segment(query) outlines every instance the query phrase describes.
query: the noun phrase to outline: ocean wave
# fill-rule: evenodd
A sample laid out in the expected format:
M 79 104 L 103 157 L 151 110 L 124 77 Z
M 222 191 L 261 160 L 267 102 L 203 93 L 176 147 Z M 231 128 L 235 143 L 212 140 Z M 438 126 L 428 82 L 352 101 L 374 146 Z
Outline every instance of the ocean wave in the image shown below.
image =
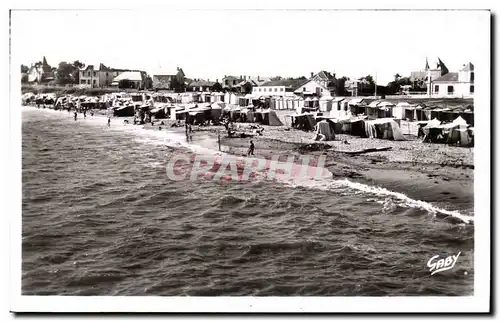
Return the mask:
M 300 186 L 311 189 L 326 190 L 324 191 L 332 190 L 336 191 L 340 188 L 347 188 L 350 190 L 385 198 L 383 200 L 375 201 L 383 205 L 383 211 L 388 212 L 393 210 L 398 206 L 422 209 L 433 215 L 438 215 L 451 218 L 467 224 L 474 224 L 474 217 L 466 215 L 464 215 L 457 211 L 452 211 L 440 208 L 424 201 L 412 199 L 403 193 L 393 191 L 380 187 L 351 181 L 347 179 L 342 179 L 338 180 L 316 180 L 297 182 L 286 182 L 284 183 L 294 187 Z

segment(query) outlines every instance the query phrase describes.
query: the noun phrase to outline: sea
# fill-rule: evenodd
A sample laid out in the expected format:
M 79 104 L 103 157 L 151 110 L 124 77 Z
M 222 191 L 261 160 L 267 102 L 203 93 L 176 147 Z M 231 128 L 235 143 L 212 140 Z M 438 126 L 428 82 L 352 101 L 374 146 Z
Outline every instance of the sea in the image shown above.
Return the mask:
M 217 152 L 217 148 L 199 140 L 189 143 L 183 135 L 167 129 L 160 131 L 125 124 L 118 118 L 112 118 L 110 127 L 105 116 L 79 116 L 75 122 L 72 113 L 22 106 L 22 295 L 249 296 L 464 296 L 474 294 L 474 238 L 473 209 L 454 209 L 452 205 L 440 205 L 412 199 L 401 193 L 342 178 L 305 181 L 294 184 L 277 180 L 254 180 L 243 182 L 172 180 L 166 175 L 166 161 L 174 154 L 200 155 Z M 437 255 L 441 258 L 460 254 L 454 268 L 431 275 L 427 262 Z

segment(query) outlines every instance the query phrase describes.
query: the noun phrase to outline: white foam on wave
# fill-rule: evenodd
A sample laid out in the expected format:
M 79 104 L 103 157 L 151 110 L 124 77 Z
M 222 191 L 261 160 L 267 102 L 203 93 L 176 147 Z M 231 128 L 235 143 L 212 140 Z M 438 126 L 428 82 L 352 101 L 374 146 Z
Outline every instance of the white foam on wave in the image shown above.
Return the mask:
M 329 190 L 341 188 L 347 188 L 364 193 L 375 195 L 379 197 L 389 197 L 400 201 L 403 206 L 421 209 L 435 215 L 440 214 L 450 216 L 459 219 L 465 223 L 469 224 L 474 222 L 474 217 L 470 216 L 464 215 L 457 211 L 451 211 L 437 207 L 427 202 L 413 199 L 400 192 L 395 192 L 384 188 L 351 181 L 347 179 L 340 180 L 332 180 L 314 181 L 295 183 L 290 183 L 291 185 L 298 186 L 302 186 L 308 188 L 328 191 Z M 378 202 L 384 204 L 384 201 Z

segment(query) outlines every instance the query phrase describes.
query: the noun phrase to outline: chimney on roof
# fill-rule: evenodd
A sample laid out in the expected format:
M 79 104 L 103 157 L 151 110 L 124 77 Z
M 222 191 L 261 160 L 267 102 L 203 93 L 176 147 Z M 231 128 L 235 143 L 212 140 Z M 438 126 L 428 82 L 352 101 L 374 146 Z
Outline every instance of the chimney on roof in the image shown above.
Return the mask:
M 218 83 L 218 79 L 216 79 L 216 83 Z
M 257 80 L 260 81 L 260 76 L 258 74 Z
M 247 76 L 244 76 L 244 80 L 246 81 L 247 80 Z
M 224 78 L 227 78 L 227 75 L 224 75 Z
M 242 74 L 241 76 L 240 74 L 239 80 L 242 80 L 243 78 Z
M 312 71 L 310 74 L 311 76 L 310 77 L 312 78 L 314 74 L 313 73 Z

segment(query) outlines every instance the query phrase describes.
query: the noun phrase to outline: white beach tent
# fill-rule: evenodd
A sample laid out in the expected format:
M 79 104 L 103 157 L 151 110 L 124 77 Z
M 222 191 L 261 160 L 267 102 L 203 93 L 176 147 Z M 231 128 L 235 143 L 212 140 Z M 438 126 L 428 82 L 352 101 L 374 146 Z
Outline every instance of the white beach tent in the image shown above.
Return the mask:
M 439 127 L 441 123 L 441 121 L 440 121 L 436 118 L 433 119 L 427 123 L 426 128 L 430 128 Z
M 458 116 L 452 123 L 456 125 L 467 125 L 467 122 L 460 116 Z

